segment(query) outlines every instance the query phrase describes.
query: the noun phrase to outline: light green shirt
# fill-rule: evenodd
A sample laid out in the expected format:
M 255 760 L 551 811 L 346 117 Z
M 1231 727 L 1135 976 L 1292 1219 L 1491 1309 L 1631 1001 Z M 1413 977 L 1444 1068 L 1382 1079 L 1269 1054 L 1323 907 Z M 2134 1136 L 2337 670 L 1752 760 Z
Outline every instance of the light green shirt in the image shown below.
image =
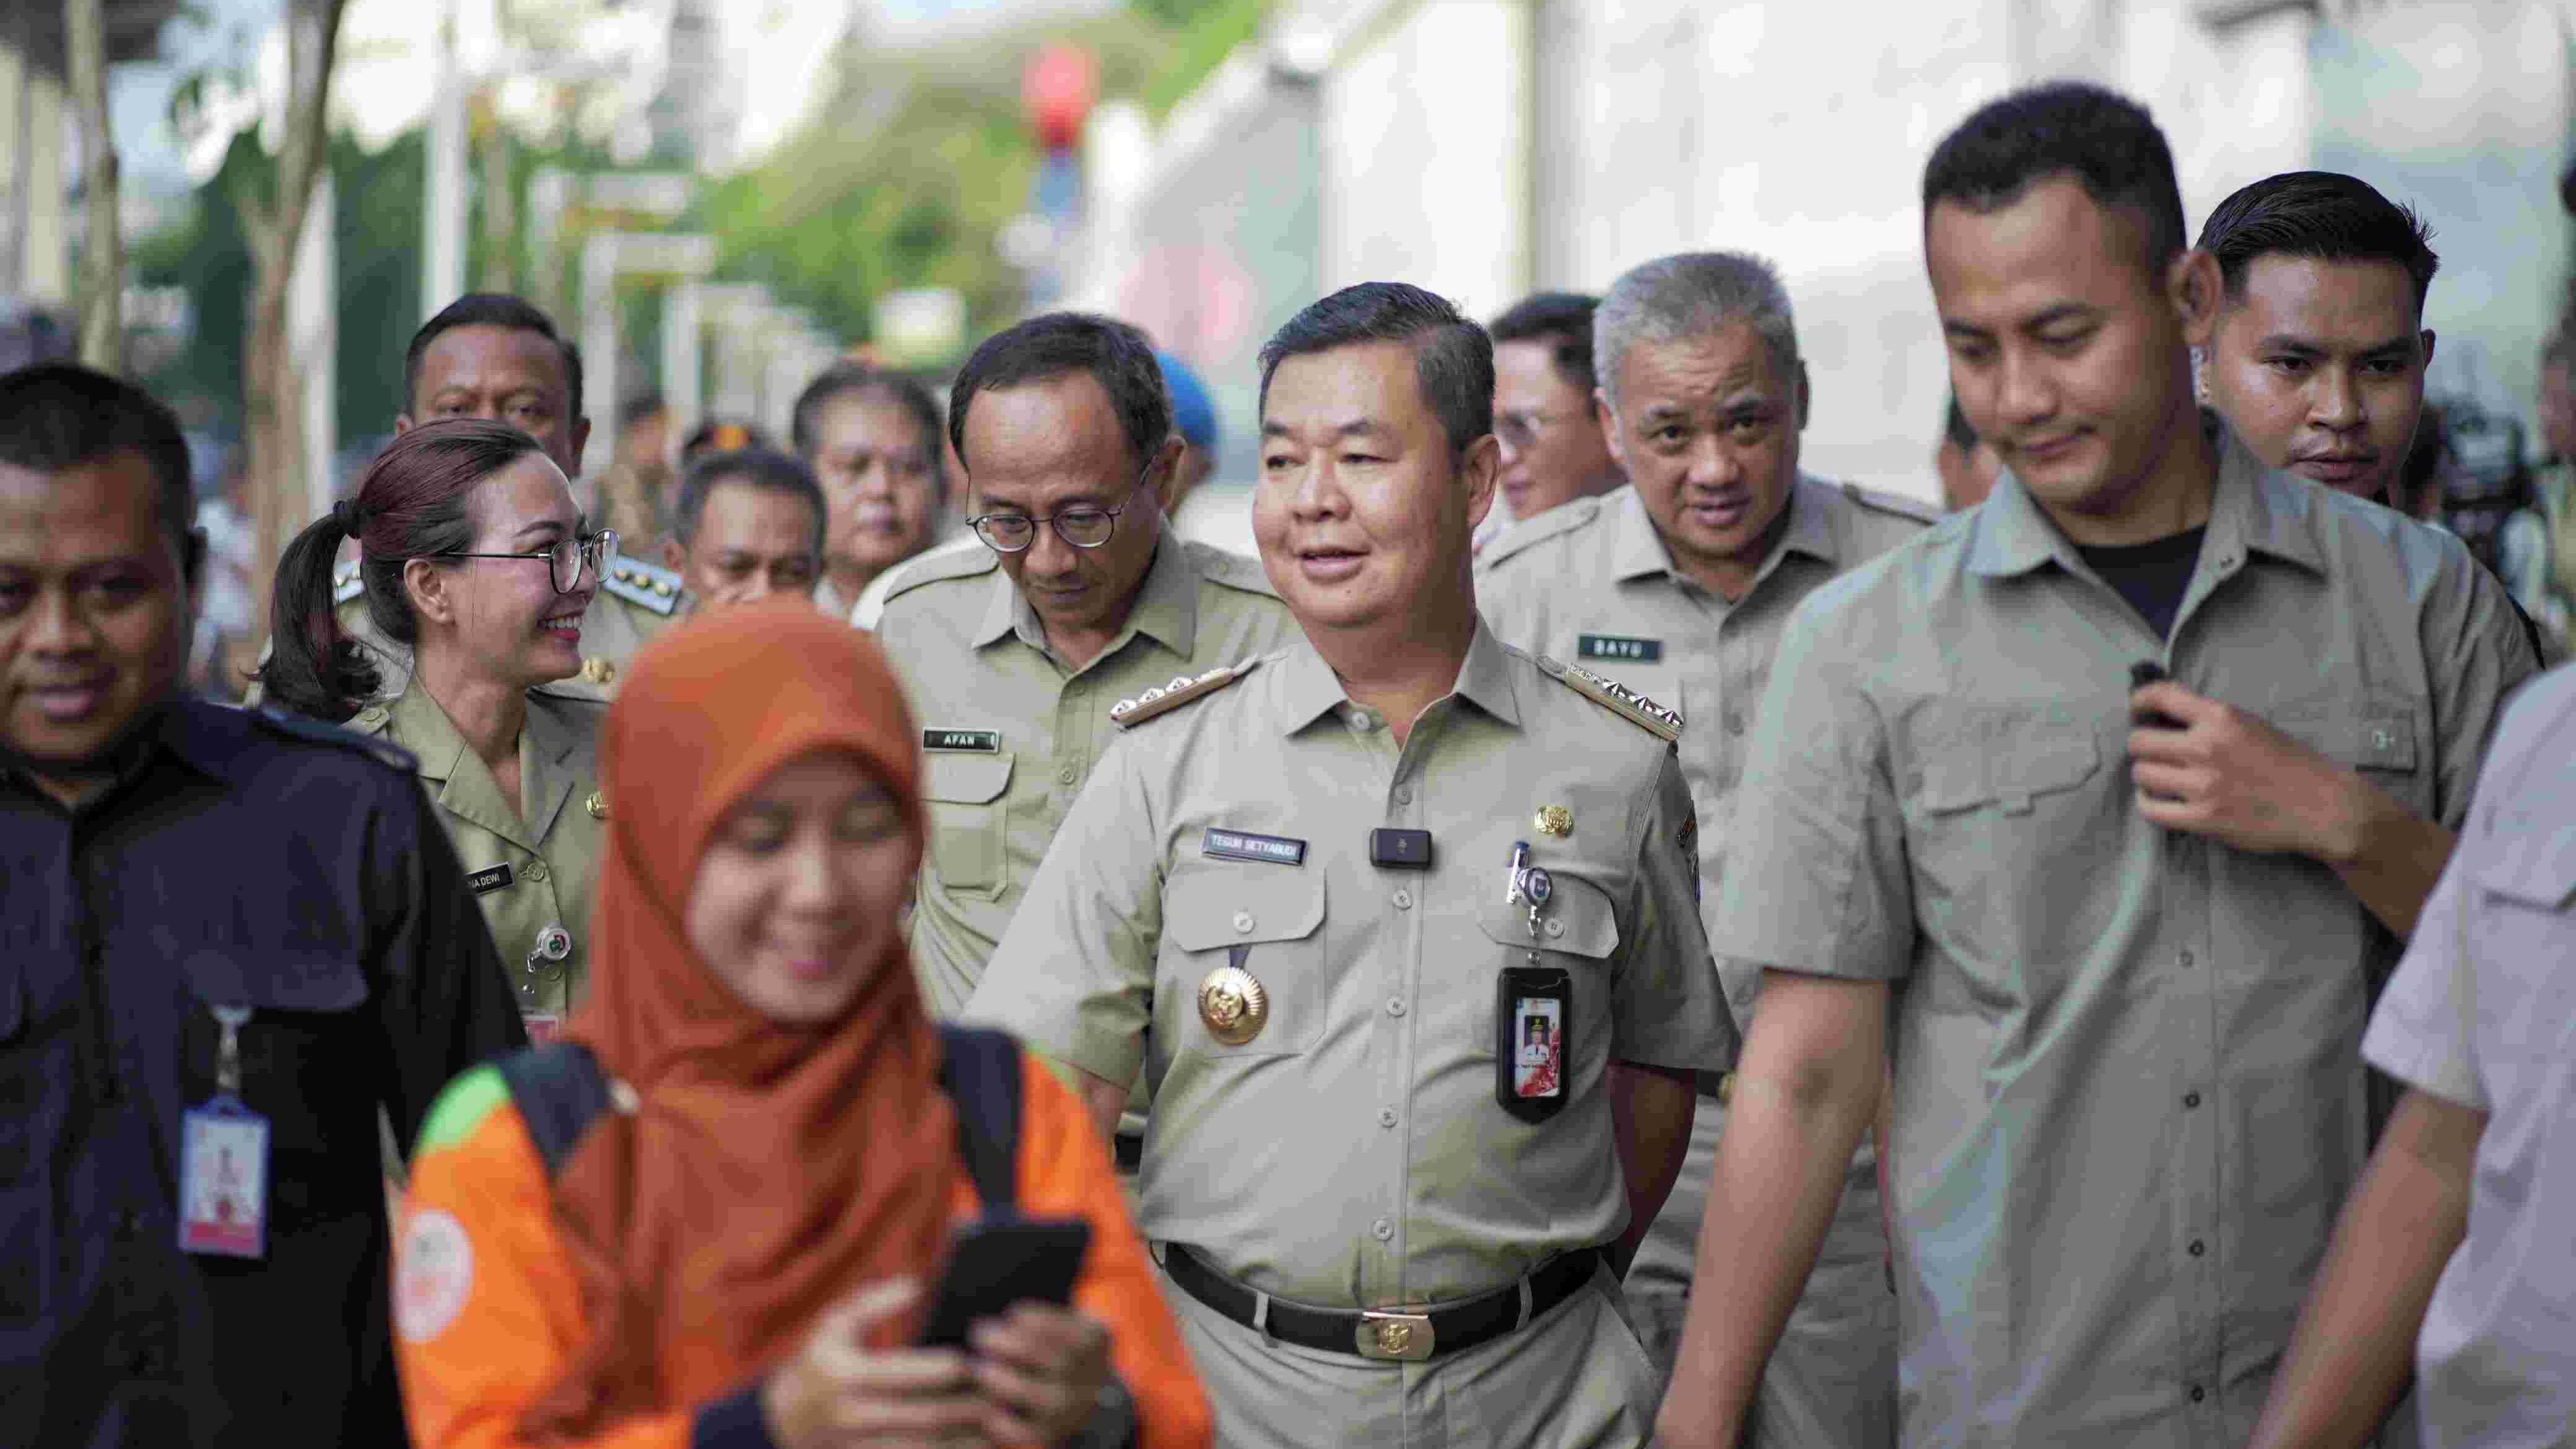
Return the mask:
M 1693 900 L 1690 799 L 1666 739 L 1596 702 L 1479 627 L 1451 694 L 1429 707 L 1400 746 L 1301 636 L 1234 683 L 1138 724 L 1105 754 L 1017 915 L 966 1015 L 1010 1028 L 1040 1050 L 1113 1082 L 1143 1072 L 1154 1093 L 1140 1176 L 1140 1227 L 1150 1238 L 1194 1244 L 1219 1270 L 1266 1292 L 1317 1305 L 1370 1307 L 1451 1300 L 1503 1286 L 1558 1253 L 1612 1241 L 1627 1217 L 1605 1077 L 1614 1058 L 1687 1069 L 1729 1066 L 1735 1046 Z M 1552 1117 L 1527 1122 L 1498 1105 L 1497 1000 L 1507 966 L 1568 972 L 1573 1003 L 1562 1029 L 1564 1104 Z M 1266 997 L 1265 1023 L 1247 1042 L 1220 1040 L 1198 1004 L 1204 982 L 1239 957 Z M 1504 897 L 1516 841 L 1554 881 L 1540 921 Z M 1376 827 L 1429 831 L 1429 869 L 1392 869 L 1371 862 Z M 1565 811 L 1561 836 L 1538 829 L 1533 817 L 1549 805 Z
M 1042 625 L 987 547 L 919 556 L 885 602 L 876 637 L 903 679 L 924 735 L 924 785 L 932 827 L 910 925 L 910 950 L 926 997 L 938 1017 L 953 1017 L 963 1008 L 1074 800 L 1115 732 L 1108 712 L 1120 699 L 1271 651 L 1293 627 L 1258 562 L 1179 538 L 1167 528 L 1124 629 L 1108 648 L 1080 669 L 1069 668 L 1048 648 Z

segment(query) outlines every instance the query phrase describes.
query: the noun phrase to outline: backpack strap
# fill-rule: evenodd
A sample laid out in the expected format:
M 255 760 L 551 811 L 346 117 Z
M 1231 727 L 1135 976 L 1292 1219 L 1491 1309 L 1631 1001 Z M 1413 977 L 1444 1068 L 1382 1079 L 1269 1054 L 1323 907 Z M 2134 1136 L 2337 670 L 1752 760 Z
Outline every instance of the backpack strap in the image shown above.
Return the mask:
M 940 1081 L 956 1106 L 960 1154 L 988 1213 L 1007 1213 L 1015 1207 L 1021 1111 L 1021 1057 L 1015 1039 L 998 1030 L 943 1025 L 939 1028 L 943 1053 Z M 611 1108 L 610 1085 L 591 1050 L 577 1042 L 559 1041 L 511 1052 L 495 1061 L 551 1181 L 594 1119 Z
M 1017 1042 L 1003 1031 L 942 1023 L 939 1028 L 943 1052 L 941 1083 L 957 1109 L 959 1150 L 988 1216 L 1014 1210 L 1022 1107 L 1021 1057 Z
M 510 1052 L 495 1061 L 551 1182 L 592 1121 L 611 1107 L 610 1086 L 593 1053 L 585 1045 L 568 1041 L 558 1041 Z

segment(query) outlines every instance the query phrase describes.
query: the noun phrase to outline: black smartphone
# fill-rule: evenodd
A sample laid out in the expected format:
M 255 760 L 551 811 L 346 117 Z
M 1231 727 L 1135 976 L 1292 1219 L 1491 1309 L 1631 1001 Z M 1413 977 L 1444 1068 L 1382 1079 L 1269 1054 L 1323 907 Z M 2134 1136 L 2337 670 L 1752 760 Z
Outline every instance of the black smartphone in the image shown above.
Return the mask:
M 2160 663 L 2152 660 L 2140 660 L 2130 666 L 2132 691 L 2169 678 L 2167 671 Z M 2143 726 L 2158 728 L 2180 728 L 2179 722 L 2158 711 L 2142 711 L 2133 714 L 2133 723 Z
M 923 1346 L 965 1347 L 970 1326 L 978 1320 L 1004 1316 L 1014 1304 L 1033 1300 L 1060 1305 L 1068 1302 L 1087 1251 L 1091 1232 L 1088 1222 L 1077 1219 L 1036 1219 L 1009 1216 L 982 1218 L 954 1232 L 933 1304 L 917 1342 Z

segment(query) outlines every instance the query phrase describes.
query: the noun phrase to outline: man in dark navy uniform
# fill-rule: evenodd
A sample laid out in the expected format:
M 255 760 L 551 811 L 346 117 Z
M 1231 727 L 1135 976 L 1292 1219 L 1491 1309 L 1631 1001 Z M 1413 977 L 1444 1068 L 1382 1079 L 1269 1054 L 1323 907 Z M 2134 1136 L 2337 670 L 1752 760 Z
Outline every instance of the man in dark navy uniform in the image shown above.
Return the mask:
M 387 1328 L 387 1224 L 376 1117 L 387 1111 L 405 1142 L 448 1077 L 524 1037 L 500 964 L 455 860 L 400 753 L 332 728 L 183 699 L 180 687 L 205 550 L 192 525 L 187 453 L 170 412 L 127 383 L 59 363 L 0 376 L 0 1444 L 54 1446 L 400 1444 L 404 1436 Z

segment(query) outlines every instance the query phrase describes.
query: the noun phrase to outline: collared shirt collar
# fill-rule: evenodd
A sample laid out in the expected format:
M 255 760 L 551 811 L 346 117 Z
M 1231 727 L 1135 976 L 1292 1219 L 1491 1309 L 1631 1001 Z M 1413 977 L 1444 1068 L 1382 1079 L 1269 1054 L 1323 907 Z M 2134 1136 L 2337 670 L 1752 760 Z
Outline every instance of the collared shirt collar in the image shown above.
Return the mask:
M 241 743 L 236 735 L 226 731 L 217 704 L 175 696 L 161 704 L 146 707 L 158 716 L 122 739 L 109 763 L 109 786 L 86 797 L 78 809 L 80 813 L 99 809 L 132 786 L 151 766 L 157 755 L 165 754 L 216 784 L 229 784 L 228 770 Z M 42 790 L 29 767 L 14 756 L 0 756 L 0 776 L 50 802 L 54 798 Z
M 1146 634 L 1186 660 L 1194 648 L 1199 579 L 1180 537 L 1167 521 L 1125 627 L 1103 658 L 1135 633 Z M 1046 651 L 1045 628 L 1005 570 L 996 563 L 986 612 L 971 639 L 978 650 L 1014 634 L 1031 648 Z
M 2209 416 L 2203 420 L 2217 450 L 2217 473 L 2212 487 L 2204 557 L 2231 558 L 2242 550 L 2265 553 L 2322 574 L 2326 563 L 2310 522 L 2315 510 L 2301 506 L 2296 489 L 2315 486 L 2297 477 L 2265 468 L 2236 435 Z M 2077 569 L 2079 553 L 2007 468 L 1975 518 L 1969 565 L 1971 573 L 1997 577 L 2024 574 L 2052 561 L 2071 572 Z
M 392 706 L 394 736 L 416 757 L 419 778 L 440 783 L 433 794 L 440 807 L 532 852 L 538 851 L 554 816 L 572 790 L 570 774 L 559 767 L 575 743 L 546 708 L 532 699 L 524 717 L 518 751 L 521 769 L 521 810 L 512 810 L 485 765 L 474 755 L 445 710 L 421 687 L 417 675 Z
M 1779 560 L 1791 551 L 1806 554 L 1831 566 L 1840 563 L 1843 543 L 1834 526 L 1828 498 L 1818 496 L 1832 492 L 1835 485 L 1802 473 L 1796 477 L 1787 503 L 1788 523 L 1780 538 L 1775 541 L 1755 575 L 1756 587 L 1778 567 Z M 1659 574 L 1681 577 L 1665 541 L 1632 484 L 1605 499 L 1605 506 L 1615 508 L 1617 536 L 1613 551 L 1613 576 L 1622 581 Z
M 1506 650 L 1479 618 L 1451 692 L 1499 721 L 1517 728 L 1521 719 Z M 1284 662 L 1282 734 L 1293 735 L 1319 718 L 1349 702 L 1345 685 L 1302 634 Z

